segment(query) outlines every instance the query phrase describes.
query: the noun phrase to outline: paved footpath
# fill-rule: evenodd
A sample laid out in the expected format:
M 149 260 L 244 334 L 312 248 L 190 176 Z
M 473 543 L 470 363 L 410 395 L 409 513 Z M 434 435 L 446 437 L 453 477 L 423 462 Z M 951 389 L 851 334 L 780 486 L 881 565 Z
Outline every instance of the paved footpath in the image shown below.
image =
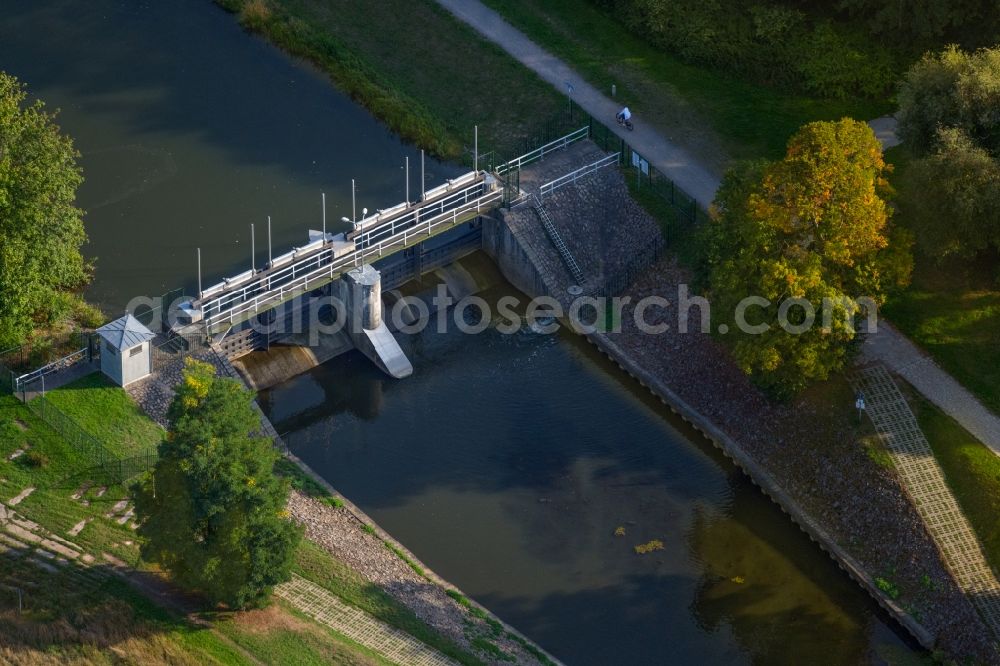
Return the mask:
M 883 320 L 878 322 L 878 332 L 867 337 L 862 347 L 863 355 L 867 360 L 880 362 L 905 379 L 929 400 L 954 419 L 970 433 L 995 453 L 1000 456 L 1000 418 L 986 407 L 950 375 L 943 370 L 924 352 L 887 322 Z
M 276 595 L 286 600 L 296 608 L 310 617 L 401 666 L 455 666 L 455 662 L 415 638 L 380 621 L 363 611 L 347 604 L 323 588 L 293 574 L 292 580 L 275 588 Z
M 880 322 L 879 331 L 866 342 L 864 352 L 869 360 L 881 362 L 906 379 L 930 400 L 1000 456 L 1000 419 L 950 376 L 931 361 L 926 354 L 892 327 Z M 574 87 L 572 97 L 581 107 L 595 117 L 611 120 L 619 108 L 618 104 L 586 82 L 561 60 L 547 52 L 478 0 L 436 0 L 444 7 L 561 91 L 566 91 L 566 81 Z M 672 179 L 706 208 L 711 204 L 720 181 L 686 152 L 638 120 L 635 131 L 629 132 L 611 123 L 612 129 L 634 146 L 657 168 Z M 888 148 L 899 143 L 895 133 L 895 120 L 887 116 L 869 122 L 883 146 Z
M 438 0 L 440 5 L 502 48 L 519 61 L 563 93 L 567 92 L 567 82 L 573 87 L 571 97 L 579 106 L 596 118 L 601 119 L 631 145 L 642 151 L 641 155 L 707 209 L 711 203 L 721 181 L 685 151 L 636 118 L 635 130 L 630 132 L 618 126 L 614 119 L 622 104 L 607 97 L 587 82 L 563 62 L 537 45 L 488 7 L 475 0 Z

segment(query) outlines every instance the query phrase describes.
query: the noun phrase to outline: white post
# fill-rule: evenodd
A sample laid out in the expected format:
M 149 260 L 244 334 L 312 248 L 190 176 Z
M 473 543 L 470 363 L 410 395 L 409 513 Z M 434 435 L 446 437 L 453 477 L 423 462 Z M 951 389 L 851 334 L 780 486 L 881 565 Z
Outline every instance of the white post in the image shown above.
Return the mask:
M 252 272 L 255 272 L 255 234 L 254 225 L 255 224 L 251 223 L 251 264 Z
M 408 155 L 405 158 L 405 171 L 406 185 L 405 189 L 406 197 L 406 203 L 408 207 L 410 203 L 409 188 L 409 168 Z
M 271 222 L 271 218 L 272 217 L 268 216 L 268 247 L 269 267 L 273 262 L 272 243 Z
M 425 152 L 422 148 L 421 153 L 421 195 L 420 200 L 423 201 L 425 200 L 425 180 L 424 157 Z
M 355 180 L 353 179 L 351 180 L 352 186 L 352 223 L 355 223 L 357 221 L 356 212 L 355 183 Z
M 198 287 L 199 299 L 201 299 L 203 294 L 202 285 L 201 257 L 201 251 L 200 246 L 197 250 L 197 265 Z
M 478 127 L 477 124 L 474 128 L 474 171 L 478 172 Z
M 323 241 L 326 242 L 326 206 L 325 193 L 321 193 L 322 201 L 322 227 Z

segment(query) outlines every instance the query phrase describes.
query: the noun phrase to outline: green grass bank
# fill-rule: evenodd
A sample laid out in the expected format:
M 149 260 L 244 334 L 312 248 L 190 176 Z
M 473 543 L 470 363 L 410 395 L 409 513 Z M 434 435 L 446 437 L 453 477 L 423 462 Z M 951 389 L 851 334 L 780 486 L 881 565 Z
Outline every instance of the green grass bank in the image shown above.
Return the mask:
M 472 150 L 474 126 L 479 125 L 480 151 L 519 144 L 524 137 L 537 129 L 538 119 L 548 119 L 566 111 L 565 98 L 498 48 L 481 40 L 476 33 L 430 0 L 396 0 L 360 5 L 343 0 L 214 0 L 222 7 L 236 14 L 244 27 L 263 36 L 290 53 L 308 60 L 328 74 L 335 85 L 371 111 L 394 132 L 441 157 L 459 161 Z
M 12 552 L 0 551 L 0 662 L 43 664 L 71 661 L 116 665 L 126 653 L 137 663 L 216 664 L 300 663 L 305 664 L 387 664 L 386 660 L 278 601 L 265 609 L 232 613 L 201 613 L 197 624 L 170 610 L 155 605 L 122 580 L 108 575 L 99 583 L 82 585 L 73 564 L 54 576 Z M 12 395 L 0 396 L 0 501 L 6 502 L 28 488 L 35 488 L 15 509 L 20 515 L 81 546 L 100 568 L 106 552 L 141 570 L 151 571 L 141 558 L 135 532 L 107 515 L 131 495 L 125 485 L 103 486 L 94 475 L 93 460 L 72 446 Z M 158 443 L 164 432 L 135 406 L 125 392 L 95 373 L 47 394 L 48 400 L 122 455 Z M 433 630 L 399 602 L 311 543 L 303 542 L 297 557 L 296 571 L 349 603 L 410 634 L 461 663 L 477 666 L 482 662 Z M 17 615 L 15 587 L 24 592 L 25 614 Z M 69 532 L 82 521 L 86 525 L 74 536 Z M 300 487 L 309 477 L 292 479 Z

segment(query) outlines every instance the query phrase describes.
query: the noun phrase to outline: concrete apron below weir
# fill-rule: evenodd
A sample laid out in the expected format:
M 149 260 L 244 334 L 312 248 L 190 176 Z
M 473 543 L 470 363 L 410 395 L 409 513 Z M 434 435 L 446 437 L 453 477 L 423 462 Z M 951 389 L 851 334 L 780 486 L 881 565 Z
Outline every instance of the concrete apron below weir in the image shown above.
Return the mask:
M 258 391 L 274 387 L 308 371 L 334 358 L 357 348 L 347 331 L 342 329 L 335 333 L 311 332 L 298 333 L 283 339 L 266 350 L 254 351 L 229 360 L 252 390 Z M 429 315 L 435 314 L 439 308 L 437 285 L 444 285 L 449 298 L 456 302 L 487 288 L 490 284 L 480 284 L 458 259 L 455 263 L 432 270 L 429 274 L 436 278 L 436 286 L 405 295 L 409 303 L 415 298 L 423 303 Z M 410 325 L 419 318 L 414 306 L 403 303 L 399 308 L 398 316 L 383 316 L 386 332 L 396 333 L 397 324 Z M 384 314 L 392 313 L 403 296 L 400 289 L 382 293 L 383 309 Z

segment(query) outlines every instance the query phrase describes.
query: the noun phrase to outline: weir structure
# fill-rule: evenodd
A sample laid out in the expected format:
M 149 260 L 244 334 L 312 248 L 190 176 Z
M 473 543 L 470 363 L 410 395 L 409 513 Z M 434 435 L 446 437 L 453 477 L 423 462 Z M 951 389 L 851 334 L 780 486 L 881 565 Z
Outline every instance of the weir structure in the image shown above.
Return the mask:
M 215 344 L 230 360 L 301 333 L 303 318 L 344 318 L 339 347 L 356 347 L 391 377 L 402 378 L 412 373 L 412 366 L 382 319 L 381 291 L 393 288 L 433 268 L 437 268 L 481 247 L 482 218 L 496 208 L 518 204 L 524 197 L 517 184 L 520 168 L 590 136 L 590 126 L 585 126 L 514 159 L 482 170 L 476 169 L 422 193 L 416 202 L 403 202 L 357 220 L 349 232 L 335 234 L 310 230 L 308 243 L 272 258 L 261 268 L 245 271 L 203 289 L 199 279 L 198 296 L 181 303 L 170 312 L 169 336 Z M 338 304 L 317 313 L 317 302 Z M 572 174 L 574 182 L 582 174 Z

